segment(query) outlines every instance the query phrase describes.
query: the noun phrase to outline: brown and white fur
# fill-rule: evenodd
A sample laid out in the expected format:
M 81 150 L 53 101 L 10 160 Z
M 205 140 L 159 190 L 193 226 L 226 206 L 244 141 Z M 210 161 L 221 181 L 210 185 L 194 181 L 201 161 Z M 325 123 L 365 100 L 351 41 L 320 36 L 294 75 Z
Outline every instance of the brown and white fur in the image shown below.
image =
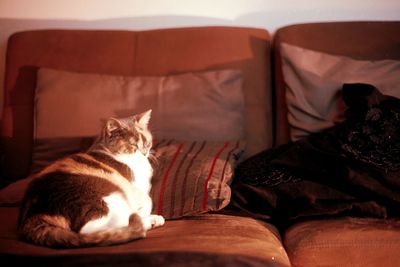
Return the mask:
M 43 246 L 62 248 L 94 246 L 103 246 L 121 243 L 144 237 L 147 230 L 164 224 L 164 217 L 151 214 L 152 202 L 149 193 L 151 186 L 152 169 L 149 159 L 150 151 L 152 144 L 152 136 L 148 128 L 151 110 L 141 114 L 123 119 L 109 119 L 99 137 L 87 152 L 75 154 L 55 162 L 39 172 L 28 187 L 21 205 L 18 227 L 18 234 L 21 239 Z

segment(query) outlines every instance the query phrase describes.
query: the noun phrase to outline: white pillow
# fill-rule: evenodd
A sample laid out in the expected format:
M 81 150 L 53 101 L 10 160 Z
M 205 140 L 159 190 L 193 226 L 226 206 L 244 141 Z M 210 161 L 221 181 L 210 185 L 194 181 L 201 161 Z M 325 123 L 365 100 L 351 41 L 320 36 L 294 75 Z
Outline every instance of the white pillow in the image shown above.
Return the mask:
M 152 109 L 152 117 L 150 121 L 150 127 L 156 139 L 175 139 L 189 141 L 201 140 L 216 141 L 239 140 L 244 138 L 244 98 L 242 88 L 242 75 L 240 70 L 220 70 L 204 72 L 197 72 L 174 75 L 148 77 L 120 76 L 73 72 L 44 68 L 38 70 L 35 104 L 33 171 L 37 171 L 47 163 L 68 154 L 81 150 L 87 142 L 82 140 L 99 134 L 103 121 L 110 117 L 125 117 L 142 112 L 148 109 Z
M 392 60 L 378 60 L 374 61 L 364 60 L 356 60 L 349 57 L 329 54 L 294 46 L 283 42 L 281 46 L 282 68 L 283 76 L 286 88 L 286 100 L 288 108 L 288 118 L 290 129 L 290 136 L 293 141 L 297 140 L 309 134 L 332 126 L 343 119 L 344 104 L 341 99 L 340 93 L 343 83 L 368 83 L 377 87 L 382 93 L 393 96 L 400 97 L 400 61 Z

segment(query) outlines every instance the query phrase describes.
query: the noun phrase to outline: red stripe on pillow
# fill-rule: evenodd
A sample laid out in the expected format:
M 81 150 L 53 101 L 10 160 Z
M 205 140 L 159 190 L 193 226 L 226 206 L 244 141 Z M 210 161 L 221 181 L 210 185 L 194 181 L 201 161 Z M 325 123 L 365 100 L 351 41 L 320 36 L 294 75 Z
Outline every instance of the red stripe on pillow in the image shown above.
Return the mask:
M 159 203 L 157 213 L 159 215 L 163 214 L 162 213 L 163 205 L 163 201 L 164 193 L 168 176 L 169 176 L 169 173 L 175 163 L 177 158 L 178 158 L 179 154 L 182 149 L 184 145 L 185 144 L 180 144 L 177 149 L 171 162 L 170 162 L 168 167 L 165 172 L 163 176 L 163 180 L 162 185 L 160 191 L 159 199 Z
M 169 217 L 173 218 L 175 211 L 175 193 L 178 186 L 177 186 L 179 174 L 184 163 L 187 160 L 188 156 L 192 151 L 196 144 L 196 142 L 194 142 L 190 147 L 183 157 L 179 161 L 179 163 L 174 175 L 172 178 L 173 178 L 171 190 L 171 195 L 170 212 Z
M 222 153 L 226 148 L 229 144 L 229 142 L 226 142 L 220 150 L 218 151 L 213 160 L 211 166 L 209 173 L 204 185 L 203 198 L 203 211 L 207 211 L 207 204 L 208 186 L 209 180 L 211 179 L 215 165 L 218 159 Z
M 197 152 L 193 155 L 187 167 L 182 185 L 181 202 L 181 207 L 179 215 L 182 216 L 183 216 L 184 209 L 186 197 L 186 186 L 189 174 L 191 171 L 193 164 L 195 161 L 195 160 L 205 147 L 206 145 L 206 141 L 204 141 Z M 193 201 L 193 205 L 191 206 L 194 206 L 195 199 L 195 195 L 196 195 L 195 193 L 192 199 Z

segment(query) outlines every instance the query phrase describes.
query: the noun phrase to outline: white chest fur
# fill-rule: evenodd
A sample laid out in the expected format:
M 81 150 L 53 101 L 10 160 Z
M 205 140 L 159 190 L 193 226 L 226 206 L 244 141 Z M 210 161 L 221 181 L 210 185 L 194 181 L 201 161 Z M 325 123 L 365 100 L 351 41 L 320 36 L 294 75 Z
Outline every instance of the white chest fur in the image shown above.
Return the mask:
M 147 157 L 138 151 L 133 154 L 121 154 L 115 157 L 117 160 L 129 166 L 133 172 L 134 176 L 134 182 L 138 188 L 142 190 L 147 193 L 150 191 L 151 185 L 151 181 L 153 170 L 151 165 Z

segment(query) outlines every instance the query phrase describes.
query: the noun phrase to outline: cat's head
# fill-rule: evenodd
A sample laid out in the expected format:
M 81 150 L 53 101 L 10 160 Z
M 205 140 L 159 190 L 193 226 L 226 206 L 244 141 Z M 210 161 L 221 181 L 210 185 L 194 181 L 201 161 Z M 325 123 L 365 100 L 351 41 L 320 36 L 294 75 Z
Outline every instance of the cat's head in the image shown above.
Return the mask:
M 132 154 L 136 152 L 139 152 L 148 157 L 152 146 L 152 135 L 148 127 L 149 122 L 151 115 L 151 110 L 146 111 L 146 112 L 125 118 L 112 118 L 108 119 L 103 129 L 102 138 L 102 142 L 111 153 L 118 154 Z
M 342 91 L 343 99 L 347 106 L 346 115 L 346 129 L 342 139 L 343 147 L 346 151 L 362 161 L 374 164 L 378 167 L 393 169 L 400 168 L 398 160 L 400 157 L 400 99 L 390 96 L 382 94 L 378 89 L 373 86 L 368 84 L 357 83 L 355 84 L 345 84 Z

